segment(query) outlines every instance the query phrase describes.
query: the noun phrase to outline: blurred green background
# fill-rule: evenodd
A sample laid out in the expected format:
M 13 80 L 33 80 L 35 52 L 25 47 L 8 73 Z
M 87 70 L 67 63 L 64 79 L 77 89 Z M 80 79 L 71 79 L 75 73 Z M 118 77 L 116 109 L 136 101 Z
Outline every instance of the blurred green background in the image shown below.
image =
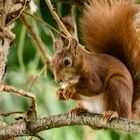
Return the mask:
M 9 84 L 22 89 L 29 91 L 29 85 L 33 76 L 40 73 L 44 65 L 41 59 L 39 52 L 35 46 L 35 44 L 31 36 L 22 22 L 18 19 L 16 26 L 13 31 L 16 35 L 16 39 L 13 43 L 9 54 L 7 66 L 7 71 L 4 79 L 5 83 Z M 56 90 L 60 86 L 55 84 L 53 76 L 48 66 L 48 70 L 46 71 L 47 75 L 39 75 L 37 79 L 32 86 L 31 90 L 35 95 L 37 99 L 37 109 L 39 118 L 42 118 L 48 116 L 67 112 L 71 110 L 75 106 L 76 102 L 71 100 L 66 102 L 59 102 L 55 94 Z M 107 130 L 93 130 L 86 126 L 72 126 L 68 127 L 64 127 L 50 130 L 39 133 L 45 140 L 140 140 L 140 135 L 136 134 L 130 134 L 122 132 Z M 8 93 L 3 93 L 1 100 L 1 108 L 4 112 L 19 111 L 26 111 L 30 105 L 31 101 L 29 98 L 24 97 L 20 96 L 16 96 Z M 52 40 L 49 32 L 49 28 L 42 24 L 38 22 L 34 19 L 28 16 L 27 17 L 33 28 L 38 34 L 42 40 L 46 48 L 46 51 L 53 57 L 53 49 Z M 49 11 L 46 5 L 44 0 L 35 0 L 35 4 L 37 7 L 37 12 L 33 14 L 44 20 L 51 25 L 58 29 L 58 27 L 55 21 Z M 58 3 L 54 5 L 60 17 L 66 14 L 69 6 L 70 5 Z M 74 10 L 75 18 L 77 22 L 77 27 L 79 27 L 80 12 L 74 5 Z M 11 123 L 15 117 L 20 116 L 18 115 L 14 116 L 11 116 L 3 119 L 7 123 Z M 28 140 L 30 137 L 22 137 L 16 139 L 20 140 Z M 56 33 L 55 36 L 60 37 Z M 35 140 L 36 138 L 32 138 Z

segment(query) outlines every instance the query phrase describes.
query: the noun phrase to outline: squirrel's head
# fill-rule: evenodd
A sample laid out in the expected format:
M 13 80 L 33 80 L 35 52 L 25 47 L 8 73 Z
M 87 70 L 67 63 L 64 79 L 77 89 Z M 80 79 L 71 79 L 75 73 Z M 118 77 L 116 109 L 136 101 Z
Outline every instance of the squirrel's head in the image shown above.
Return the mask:
M 82 69 L 82 62 L 83 56 L 81 52 L 80 54 L 80 47 L 78 46 L 78 42 L 74 39 L 73 38 L 70 42 L 68 47 L 66 47 L 62 48 L 62 46 L 59 41 L 58 43 L 56 40 L 54 47 L 55 45 L 55 52 L 51 65 L 52 70 L 54 74 L 55 80 L 57 82 L 66 82 L 70 83 L 79 77 L 80 73 L 80 72 Z

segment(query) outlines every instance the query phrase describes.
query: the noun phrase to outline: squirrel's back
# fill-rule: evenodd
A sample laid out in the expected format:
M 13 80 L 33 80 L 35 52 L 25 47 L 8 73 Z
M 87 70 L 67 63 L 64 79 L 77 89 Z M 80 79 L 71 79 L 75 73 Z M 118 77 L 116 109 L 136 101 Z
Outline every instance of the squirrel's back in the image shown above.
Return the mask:
M 140 18 L 138 5 L 137 4 L 136 5 L 134 0 L 89 0 L 89 4 L 86 4 L 81 23 L 81 27 L 87 46 L 88 49 L 93 51 L 97 53 L 103 53 L 115 56 L 116 57 L 123 62 L 130 72 L 133 80 L 134 86 L 133 105 L 133 109 L 131 109 L 135 112 L 140 111 L 140 109 L 138 109 L 137 103 L 140 102 L 140 42 L 139 38 L 140 32 L 139 26 L 140 22 L 138 19 L 138 15 Z

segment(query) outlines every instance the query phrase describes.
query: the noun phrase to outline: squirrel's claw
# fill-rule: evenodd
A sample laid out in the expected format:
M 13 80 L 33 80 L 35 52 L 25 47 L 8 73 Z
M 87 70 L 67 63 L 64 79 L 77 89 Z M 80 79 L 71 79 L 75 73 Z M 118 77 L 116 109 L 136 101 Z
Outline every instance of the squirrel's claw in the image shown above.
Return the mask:
M 110 121 L 114 118 L 118 118 L 119 116 L 117 112 L 115 111 L 106 111 L 103 113 L 103 117 L 101 119 L 102 123 L 105 124 Z
M 63 92 L 63 95 L 66 100 L 71 99 L 74 94 L 76 91 L 75 87 L 70 85 L 66 87 Z
M 64 88 L 59 88 L 56 93 L 58 97 L 59 100 L 66 100 L 71 99 L 73 95 L 75 92 L 76 91 L 74 86 L 67 86 L 67 87 L 63 89 Z
M 64 98 L 63 91 L 64 89 L 63 88 L 59 88 L 56 93 L 59 100 L 67 100 Z
M 84 113 L 88 112 L 88 110 L 83 108 L 77 107 L 73 108 L 70 112 L 70 114 L 75 115 L 81 115 L 79 114 Z

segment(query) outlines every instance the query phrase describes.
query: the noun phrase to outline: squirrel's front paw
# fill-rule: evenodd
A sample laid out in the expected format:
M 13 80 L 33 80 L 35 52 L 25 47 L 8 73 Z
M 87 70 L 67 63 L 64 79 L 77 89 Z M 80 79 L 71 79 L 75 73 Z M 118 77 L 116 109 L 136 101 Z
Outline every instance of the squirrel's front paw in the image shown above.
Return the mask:
M 63 91 L 63 95 L 65 99 L 66 100 L 67 100 L 73 97 L 76 92 L 76 88 L 74 86 L 70 85 L 66 87 Z
M 59 100 L 65 100 L 64 95 L 63 97 L 63 93 L 64 89 L 63 88 L 59 88 L 56 93 Z

